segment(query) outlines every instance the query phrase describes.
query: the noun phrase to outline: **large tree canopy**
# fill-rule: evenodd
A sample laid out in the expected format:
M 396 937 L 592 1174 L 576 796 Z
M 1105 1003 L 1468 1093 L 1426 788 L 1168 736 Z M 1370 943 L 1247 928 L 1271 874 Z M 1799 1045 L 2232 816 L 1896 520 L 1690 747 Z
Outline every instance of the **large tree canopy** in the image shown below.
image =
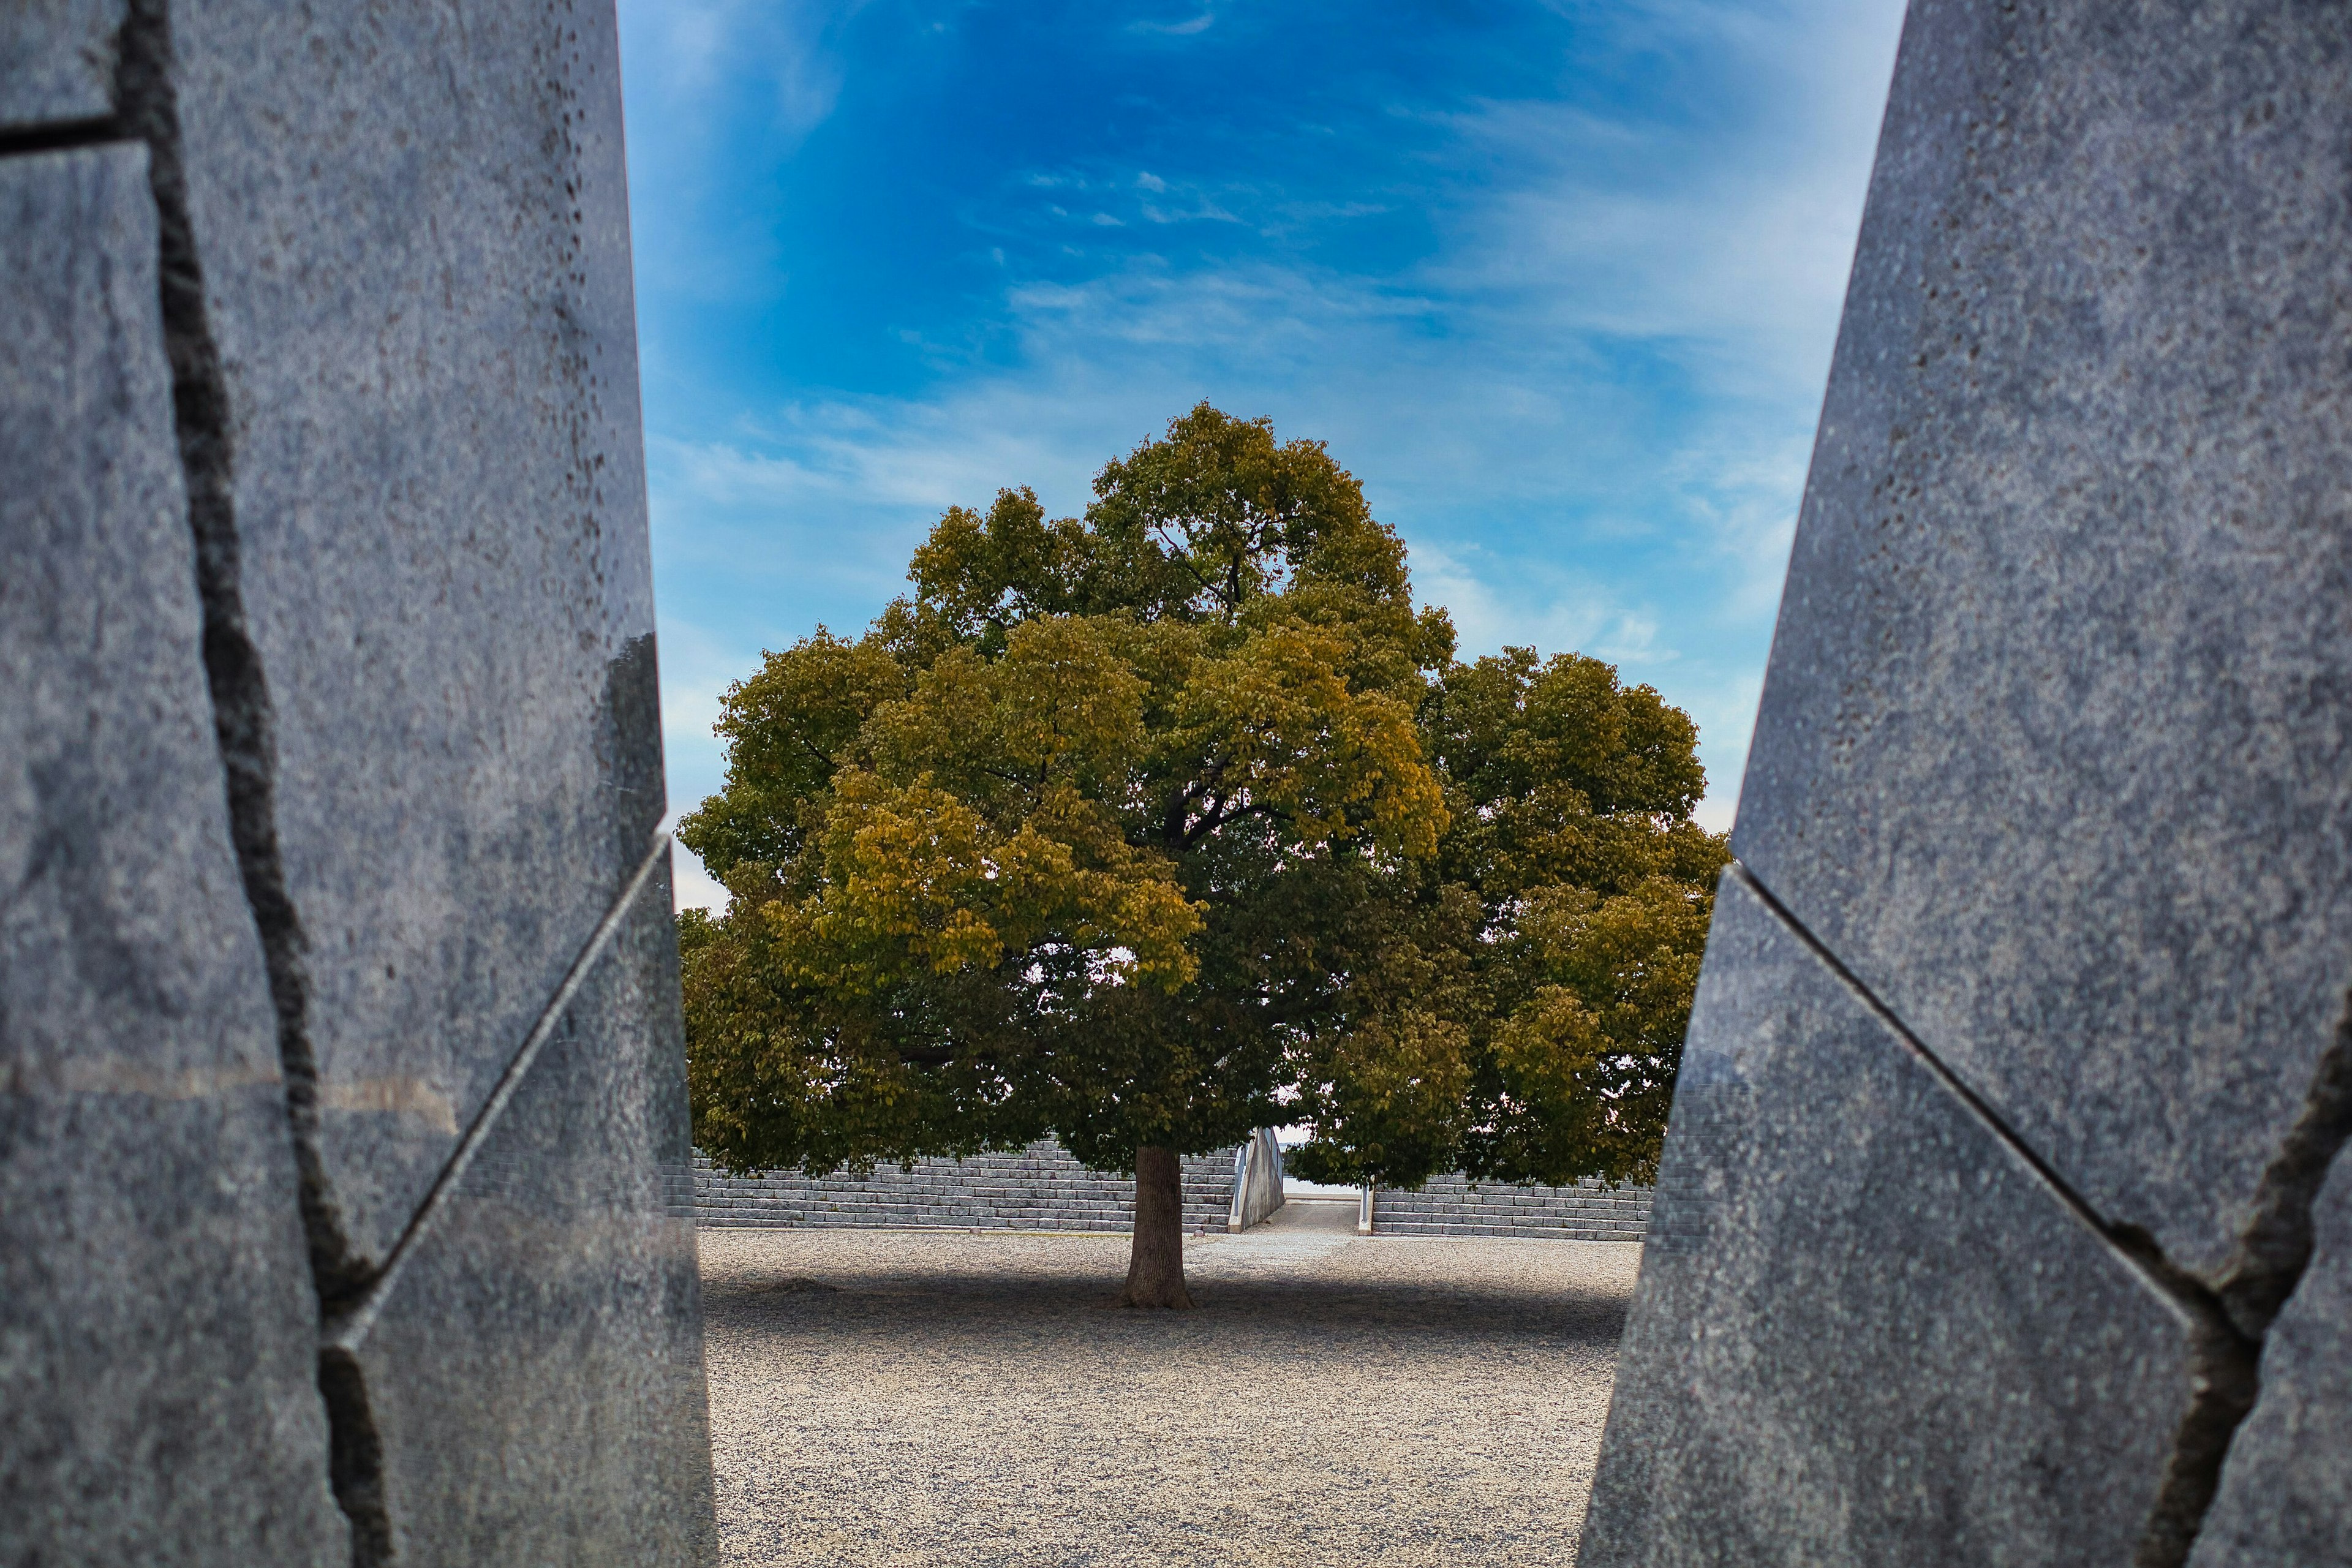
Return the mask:
M 1089 1164 L 1139 1173 L 1133 1302 L 1182 1303 L 1175 1161 L 1274 1124 L 1309 1124 L 1314 1173 L 1412 1185 L 1445 1168 L 1538 1181 L 1644 1175 L 1654 1163 L 1723 844 L 1688 822 L 1704 784 L 1688 718 L 1596 660 L 1517 651 L 1460 666 L 1444 611 L 1413 611 L 1403 547 L 1324 448 L 1202 405 L 1099 475 L 1085 518 L 1048 520 L 1031 491 L 1003 490 L 986 513 L 950 510 L 912 559 L 912 587 L 854 642 L 820 629 L 727 692 L 719 731 L 730 746 L 727 784 L 678 828 L 733 897 L 723 917 L 681 917 L 696 1139 L 726 1166 L 831 1168 L 1019 1144 L 1051 1131 Z

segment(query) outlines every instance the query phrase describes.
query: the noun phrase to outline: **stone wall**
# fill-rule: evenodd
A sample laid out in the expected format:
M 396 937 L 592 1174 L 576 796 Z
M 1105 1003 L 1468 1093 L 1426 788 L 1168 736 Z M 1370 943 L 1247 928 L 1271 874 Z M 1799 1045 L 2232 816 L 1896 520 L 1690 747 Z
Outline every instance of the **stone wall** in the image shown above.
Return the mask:
M 2344 1563 L 2352 1522 L 2352 7 L 2263 0 L 2221 5 L 1914 0 L 1907 18 L 1752 745 L 1665 1150 L 1654 1230 L 1623 1345 L 1582 1559 L 1591 1568 L 1998 1563 L 2217 1568 Z
M 1565 1187 L 1523 1186 L 1469 1180 L 1455 1174 L 1433 1178 L 1418 1193 L 1380 1188 L 1374 1194 L 1374 1235 L 1393 1237 L 1423 1236 L 1496 1237 L 1554 1239 L 1643 1241 L 1646 1233 L 1652 1199 L 1650 1188 L 1632 1185 L 1612 1188 L 1591 1180 Z
M 791 1171 L 742 1176 L 721 1173 L 698 1154 L 693 1171 L 695 1210 L 699 1225 L 716 1227 L 936 1227 L 1126 1232 L 1132 1228 L 1133 1177 L 1090 1172 L 1050 1139 L 1016 1152 L 918 1161 L 910 1172 L 885 1164 L 865 1177 L 843 1173 L 814 1179 Z M 1225 1232 L 1233 1192 L 1236 1152 L 1228 1148 L 1182 1161 L 1184 1228 L 1193 1232 Z
M 288 7 L 262 0 L 61 0 L 0 7 L 0 1564 L 414 1564 L 706 1562 L 713 1551 L 693 1230 L 664 1198 L 688 1163 L 614 31 L 609 4 Z
M 910 1173 L 886 1164 L 864 1178 L 843 1173 L 815 1180 L 791 1172 L 740 1176 L 720 1173 L 698 1154 L 692 1172 L 692 1206 L 698 1224 L 715 1228 L 883 1227 L 1126 1231 L 1132 1227 L 1132 1178 L 1088 1172 L 1055 1142 L 1045 1140 L 1018 1152 L 918 1162 Z M 1419 1194 L 1383 1189 L 1376 1194 L 1375 1234 L 1642 1241 L 1651 1205 L 1651 1189 L 1589 1182 L 1559 1188 L 1476 1183 L 1455 1175 L 1435 1178 Z M 1185 1227 L 1193 1233 L 1223 1232 L 1229 1227 L 1236 1150 L 1223 1150 L 1186 1159 L 1183 1167 Z M 1248 1220 L 1255 1224 L 1281 1202 L 1278 1173 L 1267 1195 Z

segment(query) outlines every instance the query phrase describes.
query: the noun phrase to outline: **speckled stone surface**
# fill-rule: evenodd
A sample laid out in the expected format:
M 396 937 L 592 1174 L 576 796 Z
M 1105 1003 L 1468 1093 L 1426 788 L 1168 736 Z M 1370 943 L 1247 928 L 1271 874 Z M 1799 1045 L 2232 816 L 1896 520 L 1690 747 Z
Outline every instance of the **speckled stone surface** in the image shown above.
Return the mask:
M 0 6 L 0 129 L 95 119 L 111 112 L 116 35 L 127 8 L 125 0 L 9 0 Z
M 657 826 L 665 808 L 612 0 L 456 0 L 444 5 L 142 3 L 127 33 L 119 0 L 23 0 L 0 14 L 0 1563 L 24 1568 L 111 1563 L 692 1564 L 712 1551 L 673 937 Z M 646 887 L 617 943 L 558 1014 L 560 990 L 627 889 Z M 561 1025 L 500 1117 L 483 1116 L 538 1023 Z
M 2230 1262 L 2263 1170 L 2294 1121 L 2352 986 L 2352 6 L 2268 0 L 2205 6 L 2166 0 L 1916 0 L 1909 13 L 1732 841 L 1759 879 L 2103 1215 L 2146 1228 L 2177 1265 L 2216 1279 Z
M 380 1263 L 541 1009 L 643 857 L 664 810 L 615 40 L 611 2 L 287 7 L 271 0 L 222 0 L 173 8 L 188 205 L 235 428 L 234 495 L 246 606 L 276 719 L 278 840 L 303 941 L 309 1037 L 320 1063 L 324 1171 L 354 1257 Z
M 1607 1404 L 1614 1348 L 1641 1249 L 1626 1243 L 1356 1238 L 1353 1204 L 1290 1204 L 1267 1224 L 1241 1235 L 1187 1238 L 1193 1313 L 1136 1313 L 1104 1308 L 1123 1278 L 1129 1243 L 1118 1236 L 830 1231 L 704 1231 L 701 1242 L 722 1563 L 915 1568 L 1196 1563 L 1447 1568 L 1570 1562 Z
M 2250 1337 L 2294 1286 L 2261 1353 L 2262 1394 L 2235 1435 L 2220 1400 L 2184 1427 L 2150 1391 L 2158 1339 L 2118 1306 L 2088 1244 L 2019 1186 L 1839 1225 L 1791 1200 L 1730 1241 L 1664 1195 L 1627 1345 L 1627 1389 L 1655 1382 L 1655 1401 L 1619 1398 L 1595 1508 L 1611 1562 L 1838 1561 L 1830 1542 L 1864 1560 L 2177 1563 L 2343 1564 L 2352 1531 L 2352 1453 L 2341 1417 L 2352 1318 L 2345 1280 L 2339 1078 L 2352 978 L 2352 8 L 2269 0 L 2208 7 L 2169 0 L 1912 0 L 1731 842 L 1756 883 L 1985 1109 L 1985 1121 L 2124 1246 L 2155 1247 L 2149 1271 L 2190 1303 L 2210 1289 Z M 1822 1109 L 1911 1150 L 1910 1184 L 1945 1180 L 1949 1114 L 1839 1087 L 1854 1047 L 1825 1017 L 1805 1026 Z M 1738 1161 L 1739 1132 L 1691 1058 L 1666 1164 Z M 1759 1166 L 1790 1184 L 1853 1134 L 1800 1103 Z M 1761 1032 L 1793 1002 L 1745 981 L 1749 998 L 1706 1026 L 1724 1039 Z M 2305 1203 L 2335 1162 L 2311 1272 L 2295 1286 Z M 1924 1500 L 1886 1468 L 1943 1431 Z M 2001 1291 L 1947 1250 L 1972 1226 Z M 1790 1481 L 1859 1462 L 1882 1489 Z M 1712 947 L 1701 997 L 1731 985 Z M 1800 1300 L 1820 1324 L 1792 1331 Z
M 2191 1321 L 2087 1226 L 1733 873 L 1722 882 L 1685 1051 L 1647 1255 L 1626 1341 L 1595 1498 L 1589 1568 L 1855 1568 L 2129 1563 L 2190 1391 Z
M 536 1058 L 447 1203 L 401 1268 L 381 1315 L 356 1348 L 384 1455 L 384 1496 L 396 1561 L 405 1568 L 470 1568 L 493 1563 L 681 1564 L 708 1561 L 713 1539 L 694 1229 L 688 1206 L 669 1199 L 690 1158 L 668 878 L 656 874 Z
M 2336 1568 L 2352 1562 L 2352 1353 L 2347 1353 L 2352 1316 L 2352 1165 L 2339 1159 L 2315 1208 L 2315 1255 L 2309 1269 L 2267 1336 L 2261 1363 L 2261 1394 L 2255 1409 L 2236 1434 L 2215 1500 L 2190 1560 L 2190 1568 Z
M 337 1564 L 350 1556 L 327 1483 L 327 1427 L 312 1378 L 318 1314 L 303 1250 L 275 1028 L 259 942 L 239 881 L 199 647 L 200 617 L 159 320 L 156 233 L 144 147 L 117 145 L 0 161 L 0 1564 Z

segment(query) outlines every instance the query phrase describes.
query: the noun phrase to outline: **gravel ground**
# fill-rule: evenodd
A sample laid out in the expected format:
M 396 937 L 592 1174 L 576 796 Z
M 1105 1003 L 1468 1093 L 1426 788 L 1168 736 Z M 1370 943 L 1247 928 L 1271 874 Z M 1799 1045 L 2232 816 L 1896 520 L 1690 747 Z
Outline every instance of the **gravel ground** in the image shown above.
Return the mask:
M 1187 1239 L 1191 1314 L 1108 1310 L 1125 1269 L 1125 1236 L 858 1231 L 704 1231 L 700 1237 L 719 1515 L 724 1563 L 955 1568 L 1025 1565 L 1554 1565 L 1572 1561 L 1609 1394 L 1615 1347 L 1639 1261 L 1635 1243 L 1354 1237 L 1354 1205 L 1294 1203 L 1246 1235 Z

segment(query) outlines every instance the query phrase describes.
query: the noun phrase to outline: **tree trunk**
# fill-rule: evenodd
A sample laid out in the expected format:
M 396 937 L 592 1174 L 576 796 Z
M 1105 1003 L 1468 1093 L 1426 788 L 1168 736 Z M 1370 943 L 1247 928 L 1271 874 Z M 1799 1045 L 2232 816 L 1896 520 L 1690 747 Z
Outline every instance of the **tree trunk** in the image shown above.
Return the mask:
M 1118 1304 L 1121 1307 L 1189 1309 L 1193 1305 L 1184 1287 L 1181 1164 L 1172 1149 L 1147 1147 L 1137 1150 L 1135 1216 L 1129 1271 Z

